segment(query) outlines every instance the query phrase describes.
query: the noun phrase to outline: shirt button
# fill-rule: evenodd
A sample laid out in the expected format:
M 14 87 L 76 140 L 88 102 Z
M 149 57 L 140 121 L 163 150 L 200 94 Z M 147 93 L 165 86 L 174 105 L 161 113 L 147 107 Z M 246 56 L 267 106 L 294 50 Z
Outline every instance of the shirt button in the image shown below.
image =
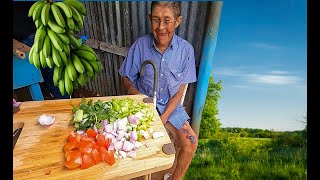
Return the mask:
M 163 90 L 163 88 L 160 88 L 160 90 Z
M 162 99 L 159 100 L 162 101 Z
M 163 76 L 162 72 L 161 75 L 162 76 Z
M 180 77 L 180 74 L 177 75 Z
M 161 60 L 164 61 L 164 59 Z

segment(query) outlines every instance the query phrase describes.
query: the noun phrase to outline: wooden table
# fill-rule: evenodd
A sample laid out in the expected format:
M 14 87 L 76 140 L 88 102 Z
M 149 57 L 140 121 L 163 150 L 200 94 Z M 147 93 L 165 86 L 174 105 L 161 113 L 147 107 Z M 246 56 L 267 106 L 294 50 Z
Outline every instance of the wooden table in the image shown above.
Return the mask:
M 163 145 L 171 142 L 169 137 L 165 129 L 155 108 L 152 103 L 147 103 L 154 111 L 155 121 L 151 123 L 151 128 L 155 130 L 164 132 L 164 136 L 154 140 L 151 135 L 149 139 L 141 141 L 143 144 L 147 143 L 150 147 L 143 146 L 138 149 L 136 158 L 117 159 L 115 164 L 111 166 L 104 162 L 99 163 L 99 164 L 83 170 L 77 169 L 73 170 L 69 170 L 62 164 L 65 160 L 62 148 L 66 141 L 69 131 L 75 129 L 69 123 L 72 118 L 72 105 L 76 106 L 80 103 L 81 98 L 74 99 L 66 99 L 23 102 L 20 107 L 20 111 L 13 115 L 13 123 L 24 122 L 24 126 L 22 131 L 13 151 L 13 179 L 79 179 L 128 179 L 156 172 L 170 168 L 173 164 L 175 156 L 174 154 L 167 155 L 162 150 Z M 41 126 L 38 122 L 38 117 L 43 114 L 56 116 L 55 122 L 50 126 Z M 113 98 L 124 98 L 128 97 L 141 101 L 148 96 L 140 95 L 131 95 L 129 96 L 120 96 L 98 97 L 86 98 L 87 100 L 91 99 L 95 100 L 109 100 Z M 48 176 L 44 174 L 51 172 Z

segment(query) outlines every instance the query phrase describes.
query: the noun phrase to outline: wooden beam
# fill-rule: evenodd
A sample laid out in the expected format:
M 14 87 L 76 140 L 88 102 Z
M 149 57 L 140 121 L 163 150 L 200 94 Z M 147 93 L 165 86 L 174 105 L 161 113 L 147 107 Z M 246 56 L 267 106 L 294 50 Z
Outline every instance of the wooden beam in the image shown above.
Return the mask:
M 115 45 L 101 41 L 93 39 L 87 39 L 84 44 L 91 47 L 92 48 L 100 50 L 111 53 L 125 57 L 126 57 L 129 50 L 129 48 L 128 47 L 124 47 L 116 45 Z

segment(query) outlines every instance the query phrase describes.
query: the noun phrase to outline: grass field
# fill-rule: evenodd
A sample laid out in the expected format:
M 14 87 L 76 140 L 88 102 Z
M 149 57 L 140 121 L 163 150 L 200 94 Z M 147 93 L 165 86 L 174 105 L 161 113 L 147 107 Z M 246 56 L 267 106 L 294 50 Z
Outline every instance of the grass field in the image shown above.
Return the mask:
M 271 147 L 269 139 L 249 138 L 226 138 L 215 140 L 204 139 L 200 139 L 198 149 L 184 178 L 184 180 L 199 179 L 209 180 L 214 179 L 227 179 L 225 180 L 236 179 L 254 180 L 263 179 L 276 179 L 283 180 L 288 179 L 292 180 L 297 179 L 306 179 L 307 173 L 306 174 L 307 164 L 307 155 L 306 148 L 286 147 Z

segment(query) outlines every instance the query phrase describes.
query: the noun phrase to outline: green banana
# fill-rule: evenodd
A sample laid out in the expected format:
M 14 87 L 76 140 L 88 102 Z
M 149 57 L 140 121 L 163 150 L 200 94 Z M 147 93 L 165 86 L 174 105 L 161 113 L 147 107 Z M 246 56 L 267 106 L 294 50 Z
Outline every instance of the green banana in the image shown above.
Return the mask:
M 70 8 L 72 11 L 72 18 L 77 22 L 78 21 L 82 21 L 82 17 L 80 13 L 72 6 L 70 6 Z
M 62 15 L 58 6 L 53 3 L 51 6 L 51 10 L 55 20 L 56 20 L 57 24 L 62 27 L 64 28 L 66 27 L 66 23 Z
M 35 46 L 33 45 L 30 50 L 29 53 L 28 57 L 29 59 L 29 63 L 32 64 L 33 64 L 33 53 Z
M 50 19 L 49 18 L 48 24 L 51 30 L 53 30 L 55 33 L 60 34 L 65 33 L 65 29 L 57 24 L 54 20 Z
M 63 78 L 59 80 L 59 84 L 58 85 L 61 95 L 64 96 L 65 94 L 65 87 L 64 78 Z
M 67 64 L 68 58 L 65 51 L 58 51 L 60 55 L 62 62 L 64 65 Z M 67 44 L 67 46 L 68 46 L 68 45 Z
M 86 62 L 88 61 L 82 58 L 78 58 L 80 59 L 82 63 L 85 68 L 85 71 L 89 77 L 92 77 L 94 75 L 94 71 L 91 65 L 89 64 L 91 63 Z
M 68 61 L 66 65 L 66 69 L 68 73 L 69 77 L 72 81 L 76 80 L 77 76 L 77 72 L 73 63 L 70 57 L 69 56 Z
M 87 76 L 86 73 L 81 73 L 83 74 L 79 74 L 77 80 L 81 86 L 84 86 L 87 82 L 88 78 L 87 80 Z
M 41 13 L 41 17 L 42 25 L 43 23 L 46 27 L 48 24 L 49 19 L 50 7 L 51 7 L 50 3 L 47 3 L 47 5 L 46 3 L 42 9 Z
M 73 19 L 71 18 L 67 18 L 67 27 L 70 29 L 74 29 L 75 24 Z
M 47 32 L 45 29 L 46 28 L 39 28 L 36 32 L 34 40 L 35 43 L 36 41 L 37 45 L 36 52 L 40 52 L 41 48 L 42 49 L 44 42 Z
M 48 35 L 45 36 L 47 37 L 45 37 L 42 50 L 43 50 L 43 55 L 44 53 L 45 57 L 47 57 L 51 55 L 51 41 Z
M 70 41 L 68 37 L 66 36 L 68 35 L 62 34 L 57 34 L 63 43 L 68 44 L 70 43 Z
M 36 28 L 38 29 L 43 25 L 41 20 L 39 19 L 38 18 L 35 22 Z
M 49 68 L 53 68 L 54 67 L 54 63 L 52 57 L 53 56 L 48 56 L 47 58 L 46 56 L 46 61 Z
M 68 5 L 70 6 L 68 7 L 74 7 L 77 11 L 83 15 L 86 15 L 87 13 L 85 6 L 80 2 L 76 0 L 65 0 L 64 3 Z
M 46 58 L 44 54 L 43 55 L 43 51 L 42 49 L 39 53 L 40 59 L 40 63 L 42 68 L 48 67 L 47 66 L 46 59 L 44 58 Z
M 78 39 L 71 34 L 66 33 L 68 34 L 67 35 L 69 39 L 72 46 L 72 48 L 77 49 L 79 46 L 80 48 L 81 43 L 80 45 Z
M 32 60 L 34 65 L 37 69 L 40 69 L 41 66 L 40 61 L 40 57 L 38 52 L 34 51 L 32 54 L 33 56 Z
M 85 68 L 78 57 L 75 54 L 71 53 L 71 59 L 73 62 L 73 64 L 75 68 L 77 71 L 77 72 L 81 73 L 81 74 L 85 72 Z
M 70 46 L 66 44 L 63 43 L 63 47 L 65 47 L 63 49 L 66 55 L 69 56 L 70 56 Z
M 88 61 L 94 70 L 94 72 L 98 73 L 102 70 L 102 66 L 99 60 L 95 61 Z
M 46 4 L 41 2 L 40 4 L 36 6 L 34 10 L 32 15 L 33 19 L 33 21 L 35 21 L 40 18 L 42 9 L 44 6 Z
M 36 7 L 42 3 L 43 2 L 38 1 L 34 3 L 30 8 L 28 12 L 28 17 L 34 16 L 33 15 L 33 13 Z
M 95 54 L 94 54 L 91 52 L 84 50 L 77 50 L 76 53 L 78 56 L 90 61 L 95 61 L 97 59 Z
M 60 39 L 55 32 L 49 29 L 48 28 L 47 32 L 50 39 L 54 47 L 59 51 L 63 51 L 63 43 Z
M 59 81 L 62 77 L 61 76 L 63 68 L 64 67 L 59 67 L 55 66 L 54 68 L 53 77 L 53 81 L 56 87 Z
M 68 5 L 63 2 L 55 2 L 54 4 L 58 6 L 60 8 L 61 8 L 64 13 L 65 14 L 67 18 L 71 18 L 72 16 L 72 12 L 69 7 Z
M 53 46 L 52 47 L 52 58 L 55 65 L 59 67 L 62 65 L 62 61 L 59 53 L 57 49 Z
M 65 71 L 64 78 L 64 83 L 66 92 L 71 96 L 73 91 L 73 84 L 71 79 L 69 78 L 70 76 L 68 71 Z
M 95 51 L 90 47 L 86 45 L 82 45 L 77 49 L 82 50 L 84 50 L 88 51 L 92 53 L 96 56 L 97 59 L 98 57 Z

